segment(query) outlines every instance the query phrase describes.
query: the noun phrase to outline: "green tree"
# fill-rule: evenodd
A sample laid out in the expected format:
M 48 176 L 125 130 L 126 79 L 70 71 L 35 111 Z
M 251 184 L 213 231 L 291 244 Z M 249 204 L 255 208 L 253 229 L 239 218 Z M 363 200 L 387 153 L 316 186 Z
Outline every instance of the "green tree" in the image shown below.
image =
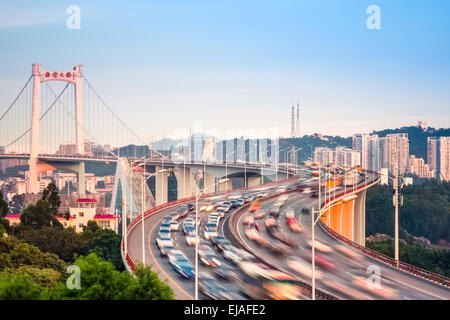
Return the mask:
M 57 285 L 58 281 L 62 279 L 63 275 L 59 272 L 53 269 L 49 268 L 40 269 L 32 266 L 22 266 L 16 269 L 8 268 L 2 273 L 8 273 L 12 274 L 13 273 L 22 275 L 26 274 L 32 278 L 34 282 L 43 287 L 53 287 Z
M 121 242 L 121 236 L 116 233 L 115 231 L 107 229 L 101 229 L 95 221 L 89 221 L 87 225 L 81 234 L 81 237 L 88 242 L 88 253 L 96 253 L 101 259 L 112 263 L 116 270 L 122 271 L 125 270 L 122 259 L 121 254 L 120 248 Z
M 450 242 L 450 183 L 446 182 L 442 183 L 435 180 L 430 180 L 420 185 L 413 185 L 407 186 L 401 191 L 404 195 L 404 205 L 400 207 L 399 220 L 400 228 L 415 236 L 422 236 L 427 238 L 433 243 L 437 243 L 441 240 L 445 240 Z M 383 233 L 393 236 L 394 232 L 394 208 L 392 202 L 392 188 L 387 186 L 381 186 L 377 185 L 369 189 L 367 193 L 366 206 L 366 235 L 378 233 Z
M 132 298 L 136 299 L 149 300 L 174 300 L 175 298 L 173 291 L 167 283 L 167 281 L 163 281 L 159 278 L 157 273 L 152 271 L 150 267 L 147 267 L 142 264 L 136 265 L 135 276 L 136 284 L 132 290 Z
M 59 208 L 61 204 L 61 201 L 58 193 L 58 189 L 54 183 L 49 183 L 47 187 L 43 190 L 42 196 L 42 200 L 44 200 L 48 202 L 50 211 L 53 216 L 57 216 Z
M 113 264 L 101 260 L 94 252 L 85 257 L 81 257 L 76 260 L 75 264 L 80 268 L 81 286 L 79 290 L 74 289 L 70 290 L 64 283 L 60 282 L 57 287 L 49 292 L 49 299 L 66 299 L 111 300 L 168 299 L 174 299 L 174 295 L 170 287 L 164 282 L 159 279 L 156 273 L 152 272 L 150 268 L 139 265 L 136 270 L 136 277 L 126 271 L 120 272 L 114 269 Z
M 9 273 L 8 272 L 0 274 L 0 300 L 30 300 L 39 299 L 43 288 L 38 285 L 28 274 L 23 274 Z
M 62 283 L 50 294 L 50 299 L 60 299 L 103 300 L 113 300 L 128 299 L 130 290 L 134 285 L 134 279 L 132 275 L 127 272 L 120 272 L 114 269 L 113 265 L 109 262 L 101 261 L 94 252 L 86 257 L 79 257 L 74 263 L 80 268 L 81 284 L 81 289 L 68 289 L 66 285 Z
M 41 251 L 36 247 L 18 240 L 16 237 L 11 236 L 7 238 L 0 239 L 0 272 L 7 268 L 16 269 L 25 266 L 29 266 L 41 269 L 45 269 L 47 268 L 55 270 L 61 274 L 65 273 L 66 264 L 55 255 L 50 253 L 45 253 Z
M 406 243 L 399 243 L 399 258 L 400 260 L 415 266 L 446 276 L 450 276 L 450 250 L 438 250 L 425 248 L 417 244 Z M 394 257 L 394 241 L 392 240 L 382 242 L 367 242 L 366 245 L 369 249 L 375 250 L 391 257 Z
M 4 200 L 2 192 L 0 190 L 0 217 L 4 218 L 8 213 L 9 209 L 7 202 Z
M 73 262 L 78 255 L 83 255 L 88 253 L 88 241 L 75 232 L 74 228 L 61 228 L 47 225 L 40 229 L 36 229 L 31 227 L 22 227 L 17 234 L 17 237 L 21 240 L 37 247 L 44 252 L 49 252 L 55 254 L 61 259 L 67 262 Z
M 0 224 L 0 238 L 4 237 L 3 236 L 6 232 L 6 230 L 2 224 Z
M 28 226 L 38 229 L 42 228 L 44 226 L 50 226 L 53 219 L 49 203 L 46 201 L 41 199 L 36 202 L 36 206 L 31 204 L 27 206 L 23 212 L 20 217 L 21 221 L 21 225 Z

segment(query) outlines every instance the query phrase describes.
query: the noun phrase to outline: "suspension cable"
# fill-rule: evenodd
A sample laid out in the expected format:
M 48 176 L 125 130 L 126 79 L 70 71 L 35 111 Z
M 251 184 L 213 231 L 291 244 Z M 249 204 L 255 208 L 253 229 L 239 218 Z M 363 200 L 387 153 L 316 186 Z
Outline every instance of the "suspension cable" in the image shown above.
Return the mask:
M 39 119 L 39 121 L 49 112 L 56 103 L 67 88 L 69 86 L 69 82 L 63 89 L 56 99 L 54 101 L 52 104 L 44 113 Z M 6 146 L 4 147 L 6 148 L 10 146 L 21 139 L 23 137 L 29 132 L 31 131 L 31 128 L 28 129 L 28 130 L 19 137 L 10 143 Z
M 0 118 L 0 122 L 1 121 L 13 106 L 15 103 L 19 98 L 29 83 L 32 78 L 32 74 L 27 81 L 25 85 L 22 89 L 18 95 L 14 100 L 12 103 L 5 112 Z

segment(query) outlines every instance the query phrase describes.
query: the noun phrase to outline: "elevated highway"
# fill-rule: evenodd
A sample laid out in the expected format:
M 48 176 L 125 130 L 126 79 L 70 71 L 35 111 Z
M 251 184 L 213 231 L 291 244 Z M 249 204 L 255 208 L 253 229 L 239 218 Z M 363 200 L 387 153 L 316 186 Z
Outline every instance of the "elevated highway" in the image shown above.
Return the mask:
M 330 213 L 321 220 L 320 226 L 316 226 L 316 240 L 332 250 L 328 254 L 320 251 L 316 254 L 321 260 L 322 264 L 316 260 L 316 270 L 321 276 L 316 280 L 317 298 L 328 299 L 403 299 L 407 300 L 424 299 L 450 299 L 450 288 L 446 278 L 440 278 L 430 273 L 426 274 L 404 264 L 397 267 L 386 258 L 367 249 L 353 231 L 353 239 L 346 238 L 342 233 L 342 222 L 347 205 L 334 213 L 342 221 L 333 225 Z M 254 256 L 256 260 L 296 278 L 302 285 L 301 299 L 307 299 L 311 297 L 310 289 L 311 275 L 297 272 L 289 262 L 294 258 L 302 260 L 310 266 L 311 213 L 302 212 L 302 208 L 308 209 L 318 206 L 318 198 L 301 192 L 296 188 L 301 185 L 313 188 L 317 181 L 301 181 L 297 178 L 292 178 L 282 182 L 213 194 L 207 196 L 201 199 L 200 206 L 213 200 L 226 200 L 230 194 L 266 194 L 261 200 L 261 211 L 267 214 L 280 197 L 287 197 L 276 220 L 282 233 L 296 244 L 291 247 L 270 236 L 264 225 L 264 218 L 258 221 L 259 233 L 271 246 L 262 246 L 246 236 L 246 230 L 250 227 L 242 222 L 250 214 L 248 204 L 233 211 L 222 219 L 219 225 L 219 233 L 225 236 L 237 247 L 243 248 Z M 172 269 L 166 257 L 162 257 L 155 242 L 161 221 L 182 203 L 195 203 L 195 197 L 190 197 L 149 210 L 145 215 L 145 261 L 167 281 L 179 299 L 194 299 L 194 281 L 183 279 Z M 139 217 L 131 223 L 128 231 L 127 262 L 131 268 L 142 259 L 142 225 Z M 352 194 L 365 194 L 365 190 L 378 181 L 378 175 L 369 172 L 366 177 L 354 188 L 345 189 L 341 187 L 335 189 L 332 197 L 326 199 L 322 196 L 322 206 L 326 206 Z M 186 245 L 182 232 L 174 232 L 173 241 L 176 248 L 182 250 L 190 260 L 194 260 L 195 255 L 193 247 Z M 286 225 L 285 219 L 288 211 L 294 212 L 295 219 L 303 228 L 303 232 L 295 233 Z M 368 287 L 367 280 L 371 275 L 368 271 L 379 270 L 381 278 L 380 289 Z M 352 218 L 356 222 L 354 213 L 365 207 L 354 198 L 352 207 Z M 235 283 L 226 283 L 227 289 L 237 295 L 242 295 Z M 219 254 L 223 266 L 234 268 L 237 274 L 242 276 L 238 268 L 227 261 Z M 200 273 L 214 273 L 211 267 L 200 266 Z M 200 221 L 202 227 L 207 219 L 207 214 L 201 214 Z M 273 245 L 285 253 L 274 253 Z M 199 298 L 208 298 L 201 294 Z

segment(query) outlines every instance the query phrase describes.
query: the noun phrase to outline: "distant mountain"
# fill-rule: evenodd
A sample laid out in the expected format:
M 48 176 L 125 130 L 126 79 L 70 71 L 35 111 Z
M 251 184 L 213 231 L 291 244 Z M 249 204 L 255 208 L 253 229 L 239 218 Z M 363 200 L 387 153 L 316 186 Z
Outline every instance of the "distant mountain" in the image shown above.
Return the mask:
M 424 132 L 420 127 L 414 126 L 410 126 L 408 127 L 403 127 L 395 129 L 387 129 L 380 131 L 373 131 L 372 133 L 384 138 L 387 134 L 402 133 L 407 133 L 410 143 L 410 154 L 415 155 L 416 157 L 423 158 L 426 162 L 427 156 L 427 137 L 433 137 L 450 136 L 450 128 L 443 128 L 437 129 L 433 128 L 429 128 Z

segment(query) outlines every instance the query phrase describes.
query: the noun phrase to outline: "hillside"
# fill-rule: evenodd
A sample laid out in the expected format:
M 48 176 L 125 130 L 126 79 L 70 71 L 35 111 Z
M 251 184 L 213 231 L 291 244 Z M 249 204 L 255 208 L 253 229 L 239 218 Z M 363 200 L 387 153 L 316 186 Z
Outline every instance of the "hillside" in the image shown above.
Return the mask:
M 450 128 L 442 128 L 438 129 L 430 128 L 426 131 L 424 131 L 420 128 L 416 126 L 410 126 L 394 129 L 387 129 L 380 131 L 373 131 L 372 133 L 384 138 L 387 134 L 402 133 L 407 133 L 410 143 L 410 154 L 415 155 L 416 157 L 423 158 L 426 162 L 427 154 L 427 137 L 433 137 L 450 136 Z

